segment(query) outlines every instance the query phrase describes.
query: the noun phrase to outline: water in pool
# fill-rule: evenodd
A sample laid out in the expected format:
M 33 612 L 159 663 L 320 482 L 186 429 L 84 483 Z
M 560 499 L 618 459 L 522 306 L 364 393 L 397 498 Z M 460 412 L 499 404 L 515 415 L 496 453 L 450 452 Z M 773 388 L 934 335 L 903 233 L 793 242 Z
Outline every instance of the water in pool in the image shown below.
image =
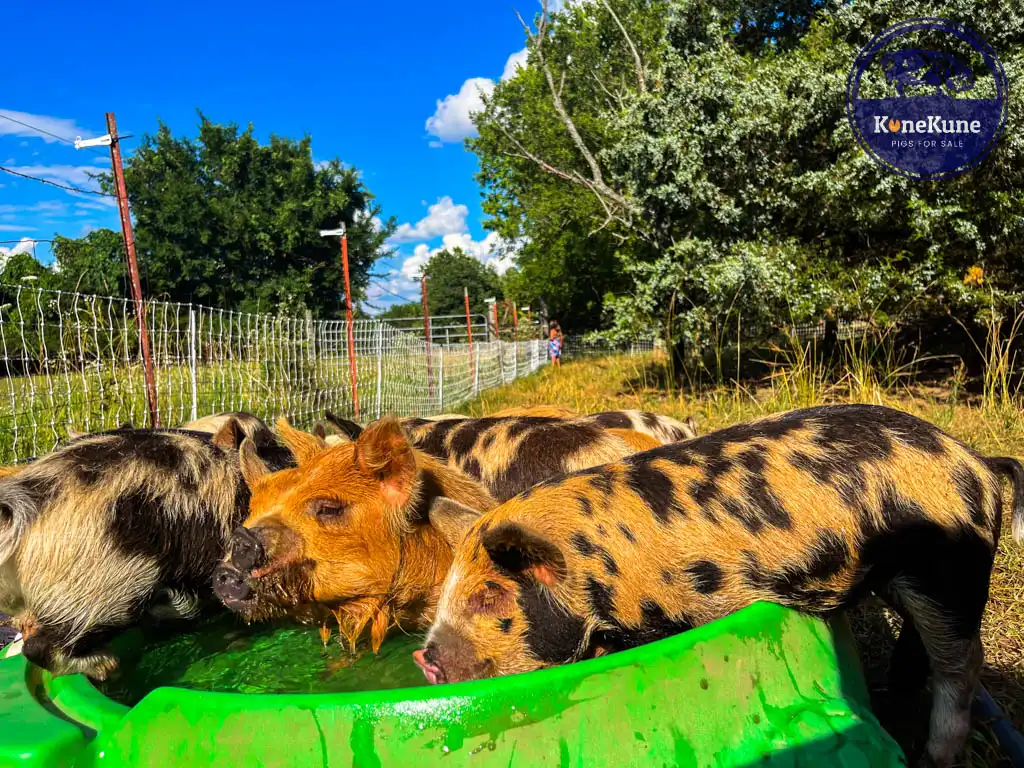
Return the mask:
M 111 698 L 128 705 L 134 705 L 153 689 L 164 685 L 206 691 L 248 693 L 317 693 L 391 689 L 424 685 L 426 681 L 410 655 L 421 645 L 421 639 L 400 634 L 387 641 L 376 656 L 367 650 L 353 654 L 339 643 L 336 633 L 325 647 L 316 627 L 304 626 L 244 625 L 232 614 L 204 619 L 188 633 L 135 629 L 114 645 L 121 658 L 120 671 L 100 687 Z

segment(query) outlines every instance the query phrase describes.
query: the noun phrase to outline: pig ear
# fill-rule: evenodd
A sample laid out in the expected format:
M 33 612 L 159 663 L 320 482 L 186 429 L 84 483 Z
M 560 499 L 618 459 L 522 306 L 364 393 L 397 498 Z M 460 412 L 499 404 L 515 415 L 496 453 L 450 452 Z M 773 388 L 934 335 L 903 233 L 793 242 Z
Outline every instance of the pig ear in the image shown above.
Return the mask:
M 698 424 L 692 415 L 687 417 L 687 418 L 684 422 L 685 427 L 690 431 L 691 435 L 691 439 L 699 435 Z
M 325 420 L 337 429 L 345 437 L 350 441 L 355 441 L 363 431 L 363 427 L 356 422 L 338 417 L 329 411 L 325 411 Z
M 439 531 L 450 546 L 454 550 L 463 539 L 470 526 L 479 518 L 481 512 L 459 503 L 447 497 L 438 497 L 432 501 L 428 513 L 429 519 L 432 526 Z
M 560 549 L 549 540 L 514 523 L 502 523 L 488 530 L 482 537 L 482 543 L 490 558 L 497 568 L 513 577 L 528 575 L 551 588 L 564 579 L 567 573 L 566 560 Z
M 213 436 L 212 440 L 213 444 L 225 449 L 234 450 L 239 449 L 245 437 L 244 433 L 236 419 L 230 417 L 224 423 L 216 432 Z
M 297 463 L 301 465 L 309 461 L 312 457 L 326 448 L 327 446 L 323 439 L 311 434 L 293 428 L 285 418 L 277 420 L 276 427 L 284 443 L 293 453 Z
M 0 564 L 2 564 L 12 555 L 29 525 L 39 514 L 39 509 L 31 494 L 18 484 L 17 479 L 0 487 Z M 12 475 L 16 472 L 5 472 L 4 476 Z
M 246 484 L 251 488 L 262 477 L 270 473 L 269 469 L 258 453 L 255 443 L 251 438 L 246 437 L 242 442 L 239 452 L 241 470 Z
M 326 440 L 327 434 L 326 429 L 321 422 L 317 422 L 314 426 L 312 430 L 312 434 L 316 437 L 322 440 Z
M 355 462 L 360 472 L 380 481 L 382 493 L 386 502 L 393 507 L 402 508 L 409 502 L 416 478 L 417 468 L 414 450 L 396 418 L 388 417 L 375 422 L 361 432 L 355 443 Z

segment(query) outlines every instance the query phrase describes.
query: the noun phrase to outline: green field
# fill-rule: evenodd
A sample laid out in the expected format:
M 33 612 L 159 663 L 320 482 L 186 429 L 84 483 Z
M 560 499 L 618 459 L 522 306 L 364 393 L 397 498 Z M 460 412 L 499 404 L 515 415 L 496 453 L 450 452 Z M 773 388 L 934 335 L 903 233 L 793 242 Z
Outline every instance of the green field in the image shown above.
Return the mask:
M 310 355 L 289 359 L 287 352 L 278 360 L 258 362 L 249 360 L 197 364 L 194 371 L 187 365 L 157 363 L 155 374 L 160 425 L 175 426 L 212 413 L 236 410 L 251 411 L 270 421 L 284 415 L 299 426 L 308 427 L 328 410 L 350 417 L 356 415 L 351 393 L 349 362 L 346 357 L 317 358 Z M 92 432 L 115 428 L 127 423 L 142 427 L 149 424 L 142 365 L 103 362 L 102 367 L 65 366 L 47 375 L 0 377 L 0 464 L 9 464 L 39 456 L 67 437 L 69 431 Z M 474 374 L 481 390 L 501 383 L 496 345 L 476 345 L 472 357 L 467 346 L 433 347 L 428 378 L 427 354 L 418 346 L 385 350 L 379 362 L 375 355 L 357 358 L 357 385 L 361 419 L 373 418 L 379 414 L 429 415 L 453 408 L 473 397 Z M 528 373 L 531 361 L 528 347 L 521 344 L 514 364 L 512 344 L 504 344 L 501 351 L 505 380 Z

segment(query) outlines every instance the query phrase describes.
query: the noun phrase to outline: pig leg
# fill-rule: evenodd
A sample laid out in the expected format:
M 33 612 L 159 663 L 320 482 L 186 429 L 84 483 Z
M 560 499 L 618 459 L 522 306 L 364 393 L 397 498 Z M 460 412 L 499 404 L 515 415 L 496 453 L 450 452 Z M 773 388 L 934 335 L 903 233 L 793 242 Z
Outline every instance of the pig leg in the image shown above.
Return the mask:
M 888 589 L 875 590 L 891 609 L 901 617 L 902 625 L 891 657 L 887 675 L 888 687 L 890 692 L 903 697 L 910 696 L 922 690 L 926 684 L 929 672 L 929 658 L 919 632 L 914 622 L 913 617 L 899 601 L 898 596 Z
M 157 601 L 150 607 L 148 612 L 157 619 L 166 620 L 192 619 L 199 615 L 202 603 L 200 598 L 194 591 L 166 588 L 158 597 Z
M 100 651 L 84 656 L 71 656 L 58 649 L 53 654 L 53 663 L 54 669 L 50 671 L 56 676 L 68 674 L 82 674 L 96 680 L 105 680 L 118 667 L 118 658 L 111 653 Z
M 913 621 L 930 662 L 932 673 L 932 700 L 928 739 L 921 765 L 948 768 L 965 742 L 970 729 L 970 708 L 977 690 L 983 655 L 980 634 L 981 617 L 987 597 L 990 560 L 987 568 L 978 563 L 968 565 L 960 558 L 962 568 L 955 569 L 960 584 L 935 579 L 930 582 L 921 577 L 899 577 L 893 583 L 900 601 Z

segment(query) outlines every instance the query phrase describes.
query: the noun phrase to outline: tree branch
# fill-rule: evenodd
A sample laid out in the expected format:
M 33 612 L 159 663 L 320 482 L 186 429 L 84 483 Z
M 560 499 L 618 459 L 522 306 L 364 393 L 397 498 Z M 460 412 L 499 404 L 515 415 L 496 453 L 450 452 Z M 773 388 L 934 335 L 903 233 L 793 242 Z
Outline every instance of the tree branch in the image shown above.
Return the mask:
M 606 184 L 599 164 L 587 145 L 565 107 L 545 55 L 544 45 L 549 21 L 548 0 L 541 0 L 542 12 L 535 33 L 516 10 L 517 16 L 533 46 L 539 64 L 544 74 L 556 113 L 577 149 L 590 169 L 591 177 L 587 185 L 623 209 L 628 209 L 628 204 L 625 198 Z
M 641 92 L 647 91 L 642 58 L 625 27 L 607 0 L 601 0 L 602 4 L 611 16 L 621 32 L 631 52 L 634 59 L 634 66 L 638 87 Z

